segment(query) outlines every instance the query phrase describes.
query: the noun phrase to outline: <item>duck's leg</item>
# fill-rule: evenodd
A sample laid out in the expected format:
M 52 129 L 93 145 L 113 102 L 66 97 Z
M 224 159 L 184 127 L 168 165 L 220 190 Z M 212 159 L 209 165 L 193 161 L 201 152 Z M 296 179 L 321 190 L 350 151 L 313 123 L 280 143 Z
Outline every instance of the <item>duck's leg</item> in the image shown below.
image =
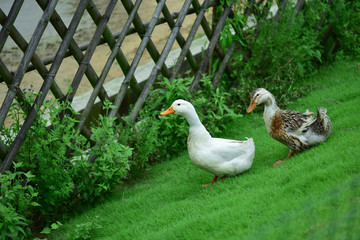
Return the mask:
M 211 185 L 215 183 L 217 180 L 218 176 L 216 175 L 215 175 L 211 183 L 209 184 L 203 184 L 202 187 L 206 187 Z
M 284 160 L 279 160 L 272 165 L 275 166 L 279 165 L 284 161 L 288 160 L 293 154 L 293 152 L 291 149 L 287 156 Z
M 215 175 L 211 183 L 212 184 L 216 182 L 218 177 L 219 176 Z

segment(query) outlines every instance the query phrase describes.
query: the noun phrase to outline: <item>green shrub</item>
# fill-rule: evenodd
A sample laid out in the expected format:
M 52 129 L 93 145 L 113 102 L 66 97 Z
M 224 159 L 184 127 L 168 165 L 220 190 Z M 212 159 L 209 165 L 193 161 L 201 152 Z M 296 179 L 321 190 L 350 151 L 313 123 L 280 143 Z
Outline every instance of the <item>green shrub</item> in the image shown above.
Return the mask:
M 132 155 L 129 160 L 130 166 L 129 177 L 135 178 L 141 176 L 145 168 L 152 162 L 156 161 L 161 147 L 161 142 L 158 135 L 159 131 L 160 123 L 157 116 L 158 112 L 153 110 L 148 107 L 146 107 L 140 111 L 139 119 L 142 119 L 136 123 L 132 123 L 129 118 L 125 118 L 125 125 L 123 128 L 119 128 L 119 141 L 123 144 L 128 146 L 134 149 Z
M 22 166 L 22 163 L 14 163 L 14 173 L 7 171 L 3 174 L 0 174 L 0 186 L 1 184 L 0 193 L 0 239 L 23 239 L 30 234 L 30 230 L 28 226 L 32 212 L 34 208 L 40 206 L 35 200 L 38 194 L 32 185 L 35 176 L 30 172 L 23 172 L 16 170 Z
M 293 19 L 294 10 L 291 4 L 287 4 L 287 8 L 283 12 L 279 22 L 269 21 L 262 21 L 260 33 L 256 41 L 251 47 L 251 56 L 244 61 L 237 60 L 235 68 L 238 69 L 234 74 L 238 81 L 238 85 L 248 90 L 246 96 L 249 97 L 249 91 L 259 87 L 264 87 L 273 93 L 281 106 L 286 106 L 292 100 L 299 98 L 303 93 L 307 91 L 308 86 L 304 86 L 300 83 L 302 79 L 309 77 L 317 71 L 317 67 L 321 60 L 322 53 L 319 38 L 320 32 L 315 27 L 323 10 L 327 5 L 319 3 L 310 7 L 307 11 L 301 11 L 297 17 Z M 246 39 L 251 43 L 252 34 Z M 245 94 L 243 90 L 241 93 Z
M 103 227 L 99 224 L 93 221 L 88 221 L 83 223 L 75 225 L 74 232 L 68 237 L 71 239 L 77 239 L 81 240 L 90 239 L 92 238 L 92 234 L 93 230 L 98 229 L 102 229 Z M 96 215 L 95 220 L 99 217 L 97 216 Z
M 67 105 L 56 100 L 45 102 L 41 108 L 37 110 L 37 116 L 32 126 L 27 133 L 26 138 L 19 151 L 14 161 L 16 167 L 0 178 L 2 185 L 2 191 L 8 190 L 13 192 L 26 183 L 26 190 L 32 194 L 32 204 L 39 203 L 38 208 L 12 207 L 6 205 L 0 201 L 2 215 L 4 219 L 4 224 L 0 226 L 7 230 L 3 234 L 21 234 L 16 232 L 26 233 L 27 226 L 30 222 L 27 219 L 36 213 L 41 212 L 42 224 L 49 223 L 63 215 L 72 205 L 73 201 L 79 197 L 83 200 L 92 202 L 117 186 L 120 181 L 126 177 L 130 168 L 129 158 L 132 153 L 132 149 L 119 143 L 118 125 L 114 124 L 115 118 L 100 117 L 99 125 L 92 127 L 93 134 L 90 138 L 99 144 L 91 147 L 85 138 L 79 134 L 75 127 L 77 122 L 75 118 L 77 114 Z M 37 94 L 31 89 L 24 89 L 24 102 L 12 104 L 9 114 L 13 122 L 8 128 L 2 127 L 0 131 L 5 145 L 9 147 L 20 128 L 29 108 L 25 107 L 33 104 Z M 27 197 L 16 196 L 18 206 L 28 205 Z M 94 164 L 87 161 L 90 155 L 98 155 Z M 19 179 L 24 173 L 27 178 L 18 184 L 13 178 Z M 107 101 L 105 107 L 106 112 L 113 106 Z M 13 177 L 9 183 L 7 176 Z M 72 156 L 76 157 L 81 160 L 74 160 Z M 27 184 L 31 179 L 31 185 Z M 22 194 L 19 189 L 18 194 Z
M 192 102 L 196 109 L 199 114 L 201 120 L 211 134 L 215 136 L 219 134 L 225 130 L 225 126 L 226 122 L 238 117 L 242 117 L 241 113 L 236 113 L 234 109 L 228 107 L 226 100 L 232 96 L 227 92 L 221 84 L 215 91 L 213 87 L 210 76 L 204 76 L 200 81 L 200 86 L 194 95 Z
M 183 151 L 186 147 L 186 140 L 188 132 L 188 127 L 186 121 L 174 115 L 169 115 L 164 122 L 161 117 L 159 129 L 158 140 L 161 147 L 160 150 L 159 149 L 161 158 L 167 158 L 178 152 Z M 191 100 L 191 95 L 189 91 L 189 88 L 193 78 L 181 78 L 175 79 L 170 83 L 167 78 L 162 78 L 158 80 L 159 87 L 151 92 L 149 97 L 146 102 L 150 109 L 157 112 L 159 118 L 159 110 L 168 108 L 175 100 L 180 98 L 186 100 Z
M 104 193 L 114 189 L 126 176 L 130 166 L 128 159 L 132 154 L 132 149 L 119 143 L 119 136 L 117 133 L 117 127 L 115 123 L 116 118 L 114 117 L 100 116 L 98 126 L 93 126 L 91 129 L 93 133 L 91 137 L 97 144 L 90 149 L 91 150 L 86 152 L 79 150 L 78 154 L 81 159 L 73 161 L 75 173 L 73 177 L 78 192 L 83 200 L 91 202 L 97 198 L 102 196 Z M 104 108 L 106 111 L 106 115 L 108 115 L 108 110 L 114 107 L 108 101 L 104 103 Z M 97 156 L 94 162 L 87 161 L 92 154 Z
M 345 56 L 349 56 L 350 58 L 359 59 L 360 53 L 360 30 L 359 26 L 360 18 L 360 1 L 352 1 L 340 0 L 332 5 L 332 11 L 329 18 L 329 23 L 334 23 L 334 31 L 333 36 L 330 40 L 326 50 L 330 50 L 333 46 L 335 39 L 337 44 L 336 50 Z M 336 51 L 334 55 L 337 55 Z
M 80 142 L 85 140 L 73 129 L 77 121 L 69 114 L 75 115 L 68 106 L 56 100 L 45 102 L 42 107 L 38 109 L 37 116 L 32 126 L 27 133 L 26 139 L 15 159 L 15 162 L 23 162 L 22 171 L 31 171 L 36 177 L 34 182 L 39 193 L 37 200 L 41 205 L 40 211 L 44 214 L 45 219 L 49 219 L 52 214 L 56 214 L 59 206 L 65 206 L 69 204 L 69 198 L 74 189 L 74 185 L 72 179 L 72 171 L 67 154 L 68 147 L 72 147 L 74 143 L 81 144 Z M 26 93 L 26 101 L 32 105 L 36 96 L 33 90 L 29 89 Z M 20 125 L 16 122 L 15 126 Z M 48 123 L 52 124 L 50 127 Z
M 242 35 L 242 28 L 247 24 L 242 13 L 243 9 L 241 3 L 236 2 L 233 8 L 235 12 L 234 17 L 227 20 L 220 37 L 220 42 L 223 48 L 229 47 L 234 40 L 241 46 L 232 54 L 233 72 L 231 78 L 236 79 L 237 87 L 229 89 L 230 96 L 227 100 L 228 106 L 234 109 L 239 109 L 244 113 L 248 104 L 250 92 L 255 88 L 264 87 L 274 94 L 280 106 L 283 107 L 312 89 L 311 85 L 304 85 L 303 80 L 313 75 L 324 61 L 333 60 L 335 55 L 339 58 L 349 57 L 357 59 L 360 54 L 360 29 L 358 25 L 360 18 L 360 3 L 356 1 L 349 1 L 343 0 L 330 3 L 326 1 L 306 1 L 303 8 L 295 18 L 295 4 L 287 2 L 285 10 L 281 12 L 281 16 L 277 22 L 272 19 L 260 17 L 261 13 L 264 9 L 264 5 L 252 7 L 252 12 L 257 16 L 258 26 L 248 30 Z M 327 42 L 322 42 L 331 24 L 333 27 Z

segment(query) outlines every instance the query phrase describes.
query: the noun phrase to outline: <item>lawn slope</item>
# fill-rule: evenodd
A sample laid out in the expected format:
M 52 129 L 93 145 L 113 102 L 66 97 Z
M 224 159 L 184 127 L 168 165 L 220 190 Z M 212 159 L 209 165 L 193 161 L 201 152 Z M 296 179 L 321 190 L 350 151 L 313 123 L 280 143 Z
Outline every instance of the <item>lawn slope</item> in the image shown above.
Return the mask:
M 278 167 L 273 167 L 272 163 L 285 157 L 288 152 L 288 148 L 272 139 L 267 133 L 262 117 L 263 108 L 259 107 L 253 113 L 228 124 L 227 132 L 220 137 L 242 140 L 246 137 L 254 137 L 256 149 L 255 159 L 251 169 L 239 176 L 225 179 L 209 187 L 201 188 L 202 184 L 210 182 L 213 176 L 199 169 L 192 164 L 186 152 L 171 160 L 154 166 L 149 169 L 145 178 L 130 186 L 123 186 L 119 192 L 111 195 L 109 199 L 68 222 L 64 223 L 60 230 L 52 234 L 53 239 L 70 239 L 83 234 L 90 234 L 92 239 L 308 239 L 353 239 L 360 235 L 360 107 L 360 63 L 339 62 L 331 66 L 325 67 L 311 80 L 315 88 L 306 96 L 288 107 L 288 109 L 305 112 L 307 108 L 315 112 L 317 107 L 326 107 L 333 124 L 333 132 L 328 141 L 295 156 Z

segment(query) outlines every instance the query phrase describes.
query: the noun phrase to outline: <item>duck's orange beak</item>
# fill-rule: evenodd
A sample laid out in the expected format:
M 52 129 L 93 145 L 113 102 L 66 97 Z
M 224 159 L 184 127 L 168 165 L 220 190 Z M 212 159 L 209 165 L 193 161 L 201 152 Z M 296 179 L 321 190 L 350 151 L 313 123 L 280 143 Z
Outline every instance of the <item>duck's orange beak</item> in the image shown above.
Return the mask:
M 247 113 L 249 113 L 253 111 L 257 105 L 257 103 L 253 100 L 251 100 L 250 104 L 247 110 Z
M 160 113 L 162 115 L 166 115 L 175 113 L 174 109 L 173 111 L 173 106 L 170 106 L 168 109 Z

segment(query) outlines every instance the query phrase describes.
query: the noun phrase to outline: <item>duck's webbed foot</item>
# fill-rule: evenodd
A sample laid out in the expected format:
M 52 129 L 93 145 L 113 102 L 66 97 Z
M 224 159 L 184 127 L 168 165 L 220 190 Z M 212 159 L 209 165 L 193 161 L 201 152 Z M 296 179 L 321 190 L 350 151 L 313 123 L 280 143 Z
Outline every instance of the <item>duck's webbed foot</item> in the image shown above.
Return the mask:
M 203 184 L 202 187 L 206 187 L 211 185 L 215 183 L 217 181 L 218 177 L 219 176 L 215 175 L 211 183 L 207 184 Z M 219 178 L 221 179 L 221 180 L 225 178 L 225 176 Z
M 277 162 L 273 163 L 273 166 L 277 166 L 281 164 L 282 162 L 287 160 L 293 155 L 293 151 L 291 149 L 287 156 L 284 160 L 278 160 Z
M 277 166 L 281 164 L 283 161 L 281 160 L 276 161 L 278 162 L 273 163 L 273 166 Z

